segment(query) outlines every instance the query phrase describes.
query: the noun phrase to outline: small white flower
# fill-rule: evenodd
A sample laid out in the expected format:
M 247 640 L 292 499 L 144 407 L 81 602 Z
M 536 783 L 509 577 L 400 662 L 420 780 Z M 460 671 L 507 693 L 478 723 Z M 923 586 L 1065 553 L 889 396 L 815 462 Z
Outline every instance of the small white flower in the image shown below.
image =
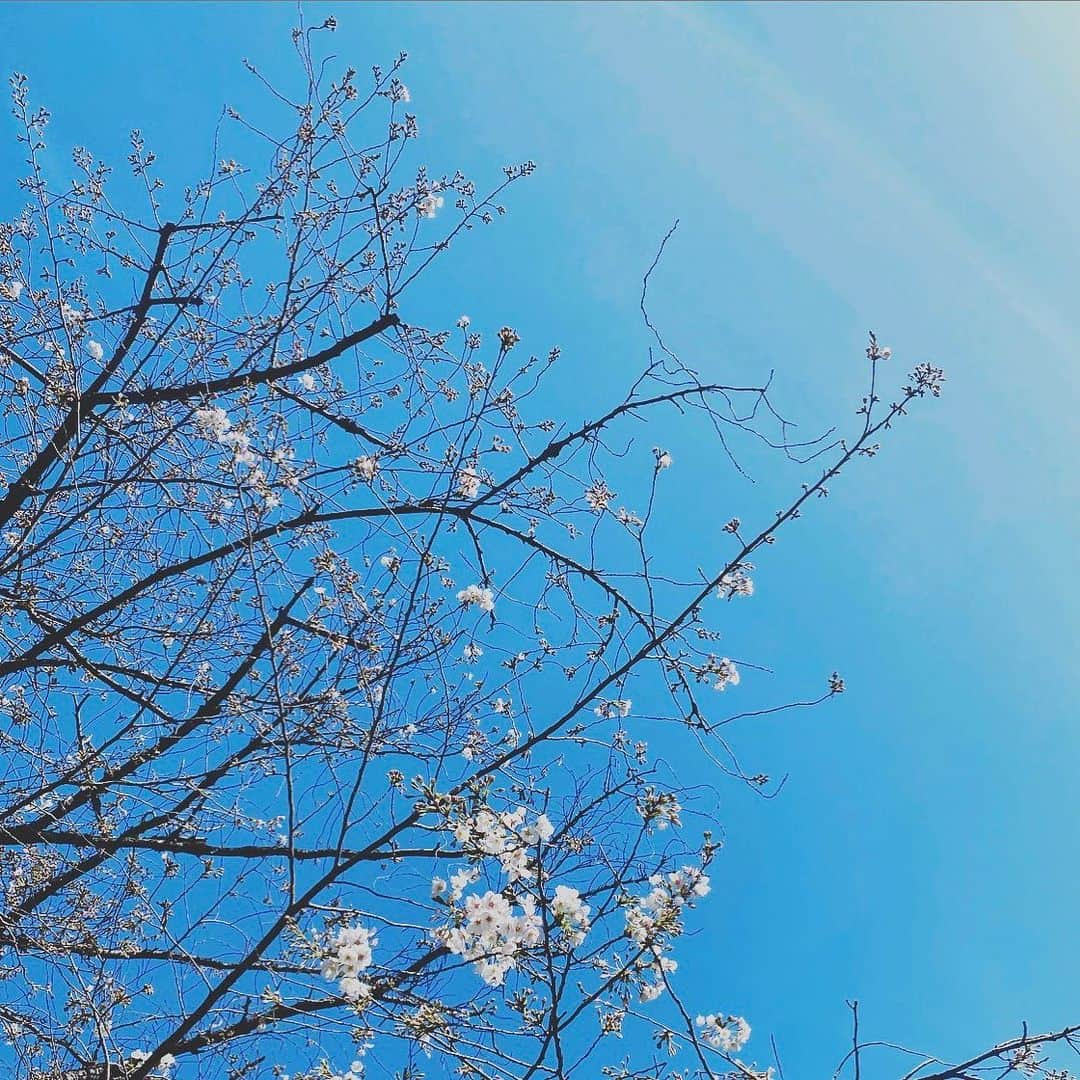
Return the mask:
M 473 499 L 478 495 L 480 487 L 480 476 L 472 467 L 465 467 L 459 474 L 457 482 L 457 492 L 462 498 Z
M 611 500 L 615 497 L 615 493 L 609 489 L 604 481 L 597 479 L 590 487 L 585 490 L 585 498 L 590 510 L 596 513 L 601 513 L 606 510 Z
M 729 599 L 736 596 L 748 597 L 754 594 L 754 582 L 742 568 L 737 568 L 722 575 L 717 585 L 717 595 L 722 598 Z
M 444 199 L 441 195 L 429 194 L 421 198 L 418 203 L 418 210 L 422 216 L 429 219 L 433 219 L 436 215 L 437 211 L 444 206 Z
M 551 913 L 558 924 L 576 943 L 580 943 L 589 927 L 590 907 L 583 902 L 577 889 L 560 884 L 555 890 L 551 905 Z
M 194 421 L 201 434 L 221 442 L 231 427 L 231 422 L 225 410 L 214 406 L 196 409 L 194 413 Z
M 735 663 L 725 656 L 718 659 L 711 658 L 707 667 L 707 672 L 715 678 L 714 689 L 723 692 L 729 685 L 734 686 L 740 684 L 740 675 Z
M 492 589 L 473 584 L 458 592 L 457 599 L 463 606 L 476 605 L 484 612 L 492 612 L 494 607 L 494 595 Z
M 93 361 L 100 361 L 104 355 L 104 350 L 102 345 L 95 340 L 91 340 L 87 345 L 87 352 Z
M 305 372 L 299 376 L 297 381 L 300 388 L 304 391 L 310 392 L 315 389 L 316 383 L 314 378 L 309 372 Z
M 475 869 L 461 869 L 450 876 L 450 896 L 452 900 L 456 901 L 460 899 L 465 888 L 466 888 L 476 880 L 477 872 Z
M 370 483 L 374 478 L 378 469 L 378 460 L 376 456 L 372 455 L 365 455 L 356 459 L 352 464 L 353 469 L 356 474 L 362 481 Z
M 595 714 L 603 719 L 609 719 L 617 717 L 626 718 L 630 713 L 633 702 L 629 699 L 614 699 L 612 700 L 603 702 L 594 708 Z

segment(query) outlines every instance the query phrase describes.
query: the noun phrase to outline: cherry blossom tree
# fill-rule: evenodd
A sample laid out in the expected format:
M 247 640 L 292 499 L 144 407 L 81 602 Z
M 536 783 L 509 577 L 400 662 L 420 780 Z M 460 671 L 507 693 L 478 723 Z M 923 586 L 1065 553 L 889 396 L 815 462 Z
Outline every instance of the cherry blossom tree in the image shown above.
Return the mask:
M 756 564 L 780 535 L 922 398 L 939 395 L 944 374 L 927 362 L 883 390 L 890 352 L 869 339 L 866 394 L 851 432 L 800 443 L 762 385 L 709 383 L 669 348 L 641 305 L 651 344 L 637 375 L 606 411 L 580 424 L 545 415 L 541 388 L 562 376 L 559 349 L 533 351 L 496 313 L 431 330 L 409 319 L 414 282 L 466 232 L 494 222 L 504 190 L 532 172 L 531 162 L 509 167 L 493 190 L 413 165 L 417 129 L 398 62 L 366 79 L 318 58 L 330 21 L 293 34 L 304 90 L 296 97 L 265 84 L 282 117 L 272 134 L 234 111 L 211 175 L 176 196 L 157 175 L 155 155 L 134 132 L 127 169 L 114 173 L 84 148 L 73 152 L 73 179 L 56 185 L 44 172 L 47 112 L 32 106 L 24 77 L 11 80 L 25 173 L 20 212 L 0 229 L 0 383 L 5 415 L 0 506 L 0 1019 L 6 1075 L 28 1078 L 276 1077 L 356 1079 L 375 1055 L 388 1075 L 486 1078 L 766 1076 L 770 1057 L 723 1001 L 685 1001 L 677 977 L 680 935 L 705 921 L 717 837 L 682 821 L 695 796 L 646 744 L 635 697 L 672 743 L 713 760 L 718 776 L 767 792 L 769 778 L 744 772 L 724 732 L 741 713 L 790 707 L 739 699 L 740 666 L 718 646 L 728 604 L 750 604 Z M 673 456 L 663 447 L 623 450 L 625 429 L 647 418 L 653 442 L 677 415 L 701 418 L 734 468 L 740 439 L 802 462 L 807 481 L 772 518 L 747 525 L 733 518 L 688 571 L 660 570 L 649 530 Z M 1038 1059 L 1028 1035 L 951 1071 L 930 1061 L 907 1075 L 944 1079 Z M 625 508 L 609 485 L 627 462 L 644 477 L 644 511 Z M 836 674 L 807 702 L 819 704 L 844 689 Z M 858 1077 L 864 1048 L 857 1030 L 846 1068 Z

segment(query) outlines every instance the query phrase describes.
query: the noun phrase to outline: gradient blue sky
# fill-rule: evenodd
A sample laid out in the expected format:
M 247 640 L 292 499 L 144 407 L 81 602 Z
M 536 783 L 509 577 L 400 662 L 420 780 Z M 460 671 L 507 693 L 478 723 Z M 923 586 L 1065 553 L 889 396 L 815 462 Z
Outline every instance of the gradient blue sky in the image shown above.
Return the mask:
M 893 432 L 881 457 L 855 470 L 759 565 L 757 595 L 731 650 L 775 665 L 777 700 L 842 669 L 850 693 L 815 714 L 743 728 L 734 738 L 749 767 L 792 776 L 781 798 L 768 803 L 723 786 L 718 813 L 728 835 L 703 948 L 684 950 L 683 965 L 707 1008 L 740 1011 L 754 1022 L 760 1055 L 775 1032 L 789 1077 L 828 1075 L 848 1043 L 847 997 L 861 999 L 865 1034 L 958 1054 L 1012 1033 L 1024 1018 L 1039 1029 L 1080 1020 L 1076 785 L 1080 755 L 1077 725 L 1078 345 L 1075 311 L 1080 155 L 1073 136 L 1080 97 L 1080 8 L 1061 5 L 498 5 L 308 5 L 309 19 L 338 14 L 334 51 L 361 69 L 409 50 L 408 83 L 431 165 L 494 178 L 501 163 L 533 157 L 541 168 L 510 200 L 511 217 L 461 250 L 425 291 L 426 316 L 446 324 L 462 312 L 514 325 L 534 350 L 559 342 L 575 364 L 564 402 L 570 414 L 624 386 L 646 347 L 636 308 L 642 274 L 673 217 L 683 220 L 655 282 L 652 309 L 668 338 L 708 376 L 750 380 L 775 367 L 779 403 L 809 424 L 853 420 L 865 373 L 864 334 L 872 327 L 894 348 L 895 380 L 924 358 L 946 367 L 947 392 Z M 257 96 L 239 61 L 247 55 L 272 76 L 290 63 L 291 4 L 5 4 L 0 9 L 2 67 L 23 70 L 54 113 L 53 148 L 79 143 L 122 163 L 129 128 L 142 127 L 168 175 L 204 165 L 222 101 L 243 105 Z M 753 489 L 701 455 L 692 428 L 658 433 L 677 458 L 669 483 L 685 507 L 669 527 L 674 548 L 732 516 L 774 510 L 791 472 Z M 20 168 L 10 139 L 0 148 L 7 178 Z

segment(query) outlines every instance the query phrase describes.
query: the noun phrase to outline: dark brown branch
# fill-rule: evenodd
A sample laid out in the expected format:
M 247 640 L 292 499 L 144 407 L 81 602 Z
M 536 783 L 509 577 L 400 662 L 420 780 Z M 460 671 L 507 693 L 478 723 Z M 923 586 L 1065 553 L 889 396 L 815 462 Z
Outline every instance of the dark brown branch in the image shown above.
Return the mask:
M 171 401 L 181 401 L 196 397 L 207 397 L 246 386 L 263 384 L 322 366 L 354 347 L 399 324 L 399 316 L 387 313 L 361 330 L 348 335 L 329 347 L 311 356 L 284 364 L 246 372 L 238 372 L 218 378 L 172 387 L 154 387 L 144 390 L 101 391 L 87 397 L 88 404 L 97 405 L 111 402 L 122 395 L 128 404 L 153 404 Z

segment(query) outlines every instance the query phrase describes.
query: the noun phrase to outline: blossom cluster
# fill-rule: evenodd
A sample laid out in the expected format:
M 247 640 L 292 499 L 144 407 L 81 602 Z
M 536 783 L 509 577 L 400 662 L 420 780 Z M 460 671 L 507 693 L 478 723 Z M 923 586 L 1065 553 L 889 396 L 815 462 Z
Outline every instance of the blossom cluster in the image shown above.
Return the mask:
M 665 829 L 670 825 L 678 827 L 681 823 L 682 807 L 674 793 L 658 790 L 650 786 L 646 788 L 643 794 L 638 798 L 636 806 L 638 812 L 647 825 L 654 825 L 661 830 Z
M 343 1073 L 331 1073 L 327 1080 L 362 1080 L 364 1067 L 362 1060 L 354 1060 L 351 1064 L 348 1070 Z
M 232 426 L 231 422 L 225 410 L 215 406 L 208 406 L 195 410 L 193 417 L 195 424 L 201 435 L 215 441 L 221 441 Z
M 702 676 L 713 680 L 713 688 L 718 691 L 724 691 L 729 686 L 739 685 L 740 679 L 740 674 L 734 662 L 726 657 L 718 657 L 710 656 L 702 671 Z
M 170 1052 L 161 1057 L 155 1070 L 152 1075 L 160 1080 L 171 1080 L 173 1070 L 176 1065 L 176 1058 Z M 150 1058 L 150 1052 L 142 1050 L 135 1050 L 130 1055 L 128 1060 L 137 1067 Z
M 697 1016 L 695 1022 L 699 1032 L 699 1036 L 702 1041 L 713 1048 L 728 1053 L 735 1053 L 742 1049 L 750 1038 L 751 1030 L 750 1026 L 744 1018 L 732 1015 L 709 1014 Z
M 253 467 L 257 462 L 257 458 L 250 448 L 250 438 L 243 431 L 233 428 L 230 420 L 224 410 L 217 407 L 196 410 L 195 417 L 196 425 L 209 437 L 232 451 L 234 465 Z
M 471 962 L 483 981 L 490 986 L 501 986 L 508 971 L 515 967 L 522 952 L 539 944 L 542 939 L 542 921 L 533 898 L 527 895 L 520 898 L 521 913 L 516 913 L 510 901 L 501 893 L 490 890 L 482 894 L 471 894 L 466 897 L 460 924 L 440 928 L 435 935 L 453 954 Z
M 577 945 L 583 941 L 590 925 L 590 906 L 584 903 L 577 888 L 562 885 L 557 885 L 549 908 L 553 917 L 569 943 Z
M 343 996 L 352 1002 L 367 996 L 370 991 L 370 985 L 361 981 L 359 977 L 373 963 L 373 949 L 377 942 L 373 931 L 361 926 L 341 927 L 329 941 L 327 954 L 324 959 L 321 970 L 322 978 L 338 982 L 339 989 Z
M 719 580 L 717 587 L 717 596 L 729 599 L 736 596 L 747 597 L 752 596 L 754 591 L 754 583 L 745 571 L 750 567 L 746 565 L 741 567 L 737 567 L 724 573 Z
M 665 975 L 677 969 L 677 962 L 661 954 L 671 940 L 682 932 L 681 915 L 683 909 L 709 893 L 710 889 L 709 877 L 699 867 L 685 866 L 666 875 L 658 874 L 649 877 L 650 893 L 630 903 L 625 912 L 625 934 L 648 953 L 639 964 L 639 996 L 642 1002 L 652 1001 L 663 993 Z
M 595 714 L 603 719 L 624 718 L 629 716 L 633 702 L 628 699 L 610 699 L 602 702 L 594 708 Z
M 584 491 L 584 496 L 590 510 L 598 514 L 607 509 L 610 503 L 615 497 L 616 493 L 610 490 L 603 480 L 598 479 Z
M 454 954 L 474 963 L 477 973 L 489 986 L 501 985 L 507 972 L 516 965 L 522 952 L 540 943 L 544 929 L 536 898 L 526 894 L 515 900 L 509 892 L 490 891 L 465 896 L 463 905 L 458 906 L 466 889 L 480 877 L 480 867 L 476 865 L 453 872 L 448 881 L 439 876 L 432 879 L 431 898 L 448 902 L 453 907 L 454 922 L 435 931 L 436 938 Z M 530 819 L 524 806 L 499 814 L 485 805 L 474 813 L 447 820 L 446 827 L 467 855 L 476 860 L 496 859 L 511 884 L 531 877 L 536 870 L 529 851 L 551 839 L 556 829 L 545 813 Z M 590 927 L 590 908 L 576 888 L 557 884 L 547 907 L 564 944 L 574 947 L 582 943 Z
M 401 1029 L 413 1039 L 422 1051 L 430 1055 L 434 1043 L 439 1036 L 445 1036 L 448 1025 L 447 1011 L 434 1002 L 422 1002 L 417 1008 L 402 1015 L 399 1022 Z
M 650 892 L 630 905 L 626 912 L 626 934 L 636 943 L 644 945 L 653 944 L 661 933 L 678 932 L 678 917 L 684 907 L 707 895 L 710 890 L 709 877 L 699 867 L 685 866 L 666 875 L 656 874 L 649 877 Z
M 279 496 L 267 488 L 265 475 L 259 465 L 259 458 L 251 447 L 251 439 L 247 433 L 234 426 L 226 411 L 218 406 L 209 405 L 194 410 L 193 421 L 197 431 L 203 437 L 218 444 L 231 453 L 231 463 L 234 468 L 248 470 L 244 477 L 244 483 L 259 490 L 269 509 L 281 504 Z M 281 465 L 288 456 L 287 452 L 279 451 L 268 456 L 271 461 Z M 286 478 L 286 485 L 293 486 L 295 478 Z M 227 468 L 229 463 L 223 463 L 223 468 Z
M 478 857 L 497 857 L 510 882 L 518 880 L 530 872 L 532 867 L 528 851 L 539 842 L 547 842 L 554 833 L 554 827 L 546 815 L 541 813 L 532 823 L 526 823 L 526 811 L 523 806 L 500 815 L 485 807 L 473 815 L 462 818 L 450 825 L 455 839 L 468 854 Z
M 471 584 L 457 593 L 457 600 L 463 605 L 467 606 L 476 605 L 482 612 L 489 613 L 494 609 L 494 594 L 492 589 L 475 584 Z
M 472 499 L 476 498 L 480 489 L 481 478 L 478 472 L 470 467 L 465 467 L 459 472 L 457 480 L 457 492 L 462 498 Z
M 354 473 L 362 482 L 369 483 L 373 481 L 378 470 L 378 458 L 374 455 L 364 455 L 352 461 L 352 468 Z
M 460 900 L 466 888 L 477 880 L 480 872 L 474 867 L 467 867 L 453 873 L 448 881 L 440 876 L 433 877 L 431 884 L 431 896 L 435 901 L 446 897 L 452 902 Z
M 927 392 L 936 397 L 940 396 L 942 385 L 945 380 L 944 370 L 928 363 L 920 363 L 913 371 L 911 377 L 914 382 L 914 391 L 921 396 Z

